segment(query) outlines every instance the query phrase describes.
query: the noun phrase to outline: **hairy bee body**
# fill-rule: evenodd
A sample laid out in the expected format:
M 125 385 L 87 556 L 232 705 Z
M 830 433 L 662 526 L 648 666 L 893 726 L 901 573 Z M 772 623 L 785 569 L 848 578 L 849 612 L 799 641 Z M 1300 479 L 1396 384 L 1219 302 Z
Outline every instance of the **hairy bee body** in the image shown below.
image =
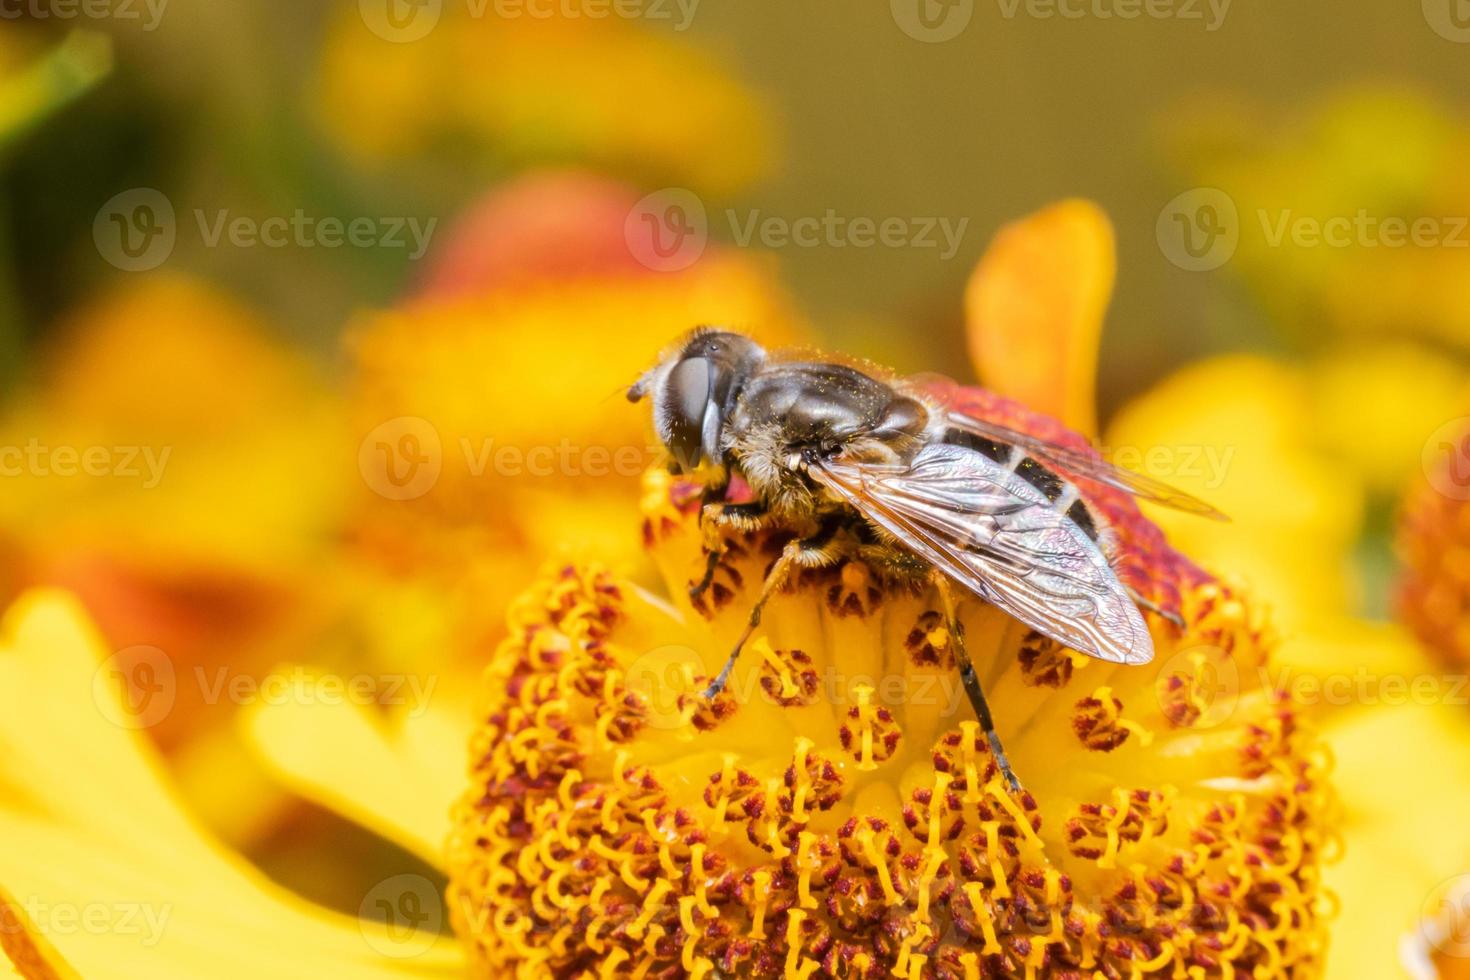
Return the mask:
M 893 379 L 843 363 L 772 356 L 739 333 L 696 330 L 629 389 L 630 400 L 652 399 L 655 430 L 679 470 L 712 463 L 720 475 L 706 486 L 705 519 L 747 530 L 773 522 L 793 534 L 770 572 L 739 641 L 705 695 L 721 692 L 742 646 L 760 622 L 761 609 L 794 567 L 829 565 L 854 556 L 887 577 L 930 581 L 941 595 L 962 680 L 1002 771 L 1013 788 L 1020 788 L 1000 744 L 956 617 L 951 582 L 1065 646 L 1099 659 L 1128 664 L 1145 663 L 1153 657 L 1152 639 L 1139 609 L 1142 598 L 1121 583 L 1114 569 L 1107 529 L 1067 473 L 1200 514 L 1222 517 L 1211 507 L 1151 479 L 1114 468 L 1094 453 L 1080 452 L 957 410 L 931 385 Z M 731 473 L 741 476 L 755 499 L 731 504 L 725 501 Z M 722 546 L 711 539 L 705 576 L 690 589 L 693 597 L 709 586 Z

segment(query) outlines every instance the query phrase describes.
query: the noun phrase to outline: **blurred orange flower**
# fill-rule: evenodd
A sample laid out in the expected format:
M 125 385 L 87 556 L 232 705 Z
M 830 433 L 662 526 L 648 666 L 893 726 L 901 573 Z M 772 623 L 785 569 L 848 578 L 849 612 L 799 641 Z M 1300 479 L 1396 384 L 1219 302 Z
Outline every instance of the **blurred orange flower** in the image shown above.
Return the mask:
M 489 198 L 465 221 L 429 273 L 426 289 L 397 308 L 360 317 L 347 338 L 354 366 L 350 395 L 364 481 L 352 513 L 351 534 L 362 558 L 405 587 L 432 583 L 445 636 L 427 646 L 480 663 L 502 628 L 502 610 L 535 563 L 569 545 L 632 569 L 642 554 L 635 530 L 615 518 L 637 499 L 637 479 L 655 458 L 641 414 L 621 394 L 666 344 L 700 322 L 753 325 L 773 343 L 791 342 L 806 332 L 767 265 L 744 255 L 712 249 L 685 271 L 656 273 L 629 261 L 623 226 L 635 194 L 605 180 L 568 174 L 521 178 Z M 404 663 L 424 654 L 404 650 Z
M 691 44 L 617 18 L 567 17 L 549 9 L 544 16 L 501 17 L 493 8 L 480 17 L 463 5 L 446 5 L 441 17 L 422 34 L 366 24 L 356 8 L 342 13 L 332 25 L 318 72 L 316 100 L 322 126 L 345 148 L 372 167 L 413 156 L 485 176 L 532 165 L 578 163 L 593 166 L 654 186 L 671 183 L 718 196 L 737 189 L 768 170 L 775 148 L 765 105 L 711 56 Z

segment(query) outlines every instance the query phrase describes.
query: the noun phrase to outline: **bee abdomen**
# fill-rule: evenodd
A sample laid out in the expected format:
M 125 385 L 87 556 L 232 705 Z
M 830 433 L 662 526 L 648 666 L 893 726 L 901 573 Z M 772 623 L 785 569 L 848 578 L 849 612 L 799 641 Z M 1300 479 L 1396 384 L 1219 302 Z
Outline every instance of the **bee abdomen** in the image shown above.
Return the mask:
M 1013 448 L 1012 446 L 961 429 L 951 428 L 946 430 L 943 439 L 944 443 L 957 446 L 978 452 L 994 461 L 1005 465 L 1009 464 Z
M 1013 446 L 965 430 L 952 428 L 945 431 L 943 442 L 977 452 L 1006 467 L 1039 491 L 1093 542 L 1099 541 L 1099 523 L 1073 485 L 1057 473 Z

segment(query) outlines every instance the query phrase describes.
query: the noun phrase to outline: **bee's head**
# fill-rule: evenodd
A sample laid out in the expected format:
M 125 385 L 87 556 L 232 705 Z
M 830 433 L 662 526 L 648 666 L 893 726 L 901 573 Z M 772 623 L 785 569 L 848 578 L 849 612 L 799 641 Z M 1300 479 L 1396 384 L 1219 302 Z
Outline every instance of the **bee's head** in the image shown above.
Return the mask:
M 724 421 L 747 378 L 756 371 L 766 356 L 764 350 L 750 339 L 736 333 L 700 327 L 628 389 L 628 399 L 635 402 L 652 395 L 655 432 L 678 466 L 689 471 L 706 459 L 719 462 L 720 436 Z

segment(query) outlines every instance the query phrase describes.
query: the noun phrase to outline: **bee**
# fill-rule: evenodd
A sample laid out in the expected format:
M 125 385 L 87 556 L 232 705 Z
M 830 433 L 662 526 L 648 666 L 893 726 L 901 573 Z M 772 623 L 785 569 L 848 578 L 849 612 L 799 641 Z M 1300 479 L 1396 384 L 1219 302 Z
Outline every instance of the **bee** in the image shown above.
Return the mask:
M 1151 478 L 1115 467 L 1100 458 L 958 411 L 936 379 L 898 379 L 877 368 L 772 354 L 749 338 L 731 331 L 701 328 L 688 335 L 626 391 L 630 402 L 651 398 L 654 428 L 676 472 L 712 464 L 700 511 L 709 560 L 703 578 L 690 587 L 693 598 L 708 588 L 721 556 L 718 529 L 783 528 L 795 533 L 770 569 L 741 636 L 704 695 L 711 699 L 723 689 L 741 650 L 759 624 L 763 607 L 797 568 L 820 568 L 856 557 L 889 577 L 929 581 L 938 592 L 961 680 L 1001 773 L 1014 791 L 1021 786 L 1005 755 L 955 613 L 955 585 L 1070 649 L 1113 663 L 1145 664 L 1153 658 L 1152 640 L 1139 607 L 1162 612 L 1120 581 L 1106 547 L 1108 529 L 1071 480 L 1083 478 L 1197 515 L 1224 519 L 1212 506 Z M 729 502 L 731 476 L 739 475 L 752 492 L 750 501 Z

